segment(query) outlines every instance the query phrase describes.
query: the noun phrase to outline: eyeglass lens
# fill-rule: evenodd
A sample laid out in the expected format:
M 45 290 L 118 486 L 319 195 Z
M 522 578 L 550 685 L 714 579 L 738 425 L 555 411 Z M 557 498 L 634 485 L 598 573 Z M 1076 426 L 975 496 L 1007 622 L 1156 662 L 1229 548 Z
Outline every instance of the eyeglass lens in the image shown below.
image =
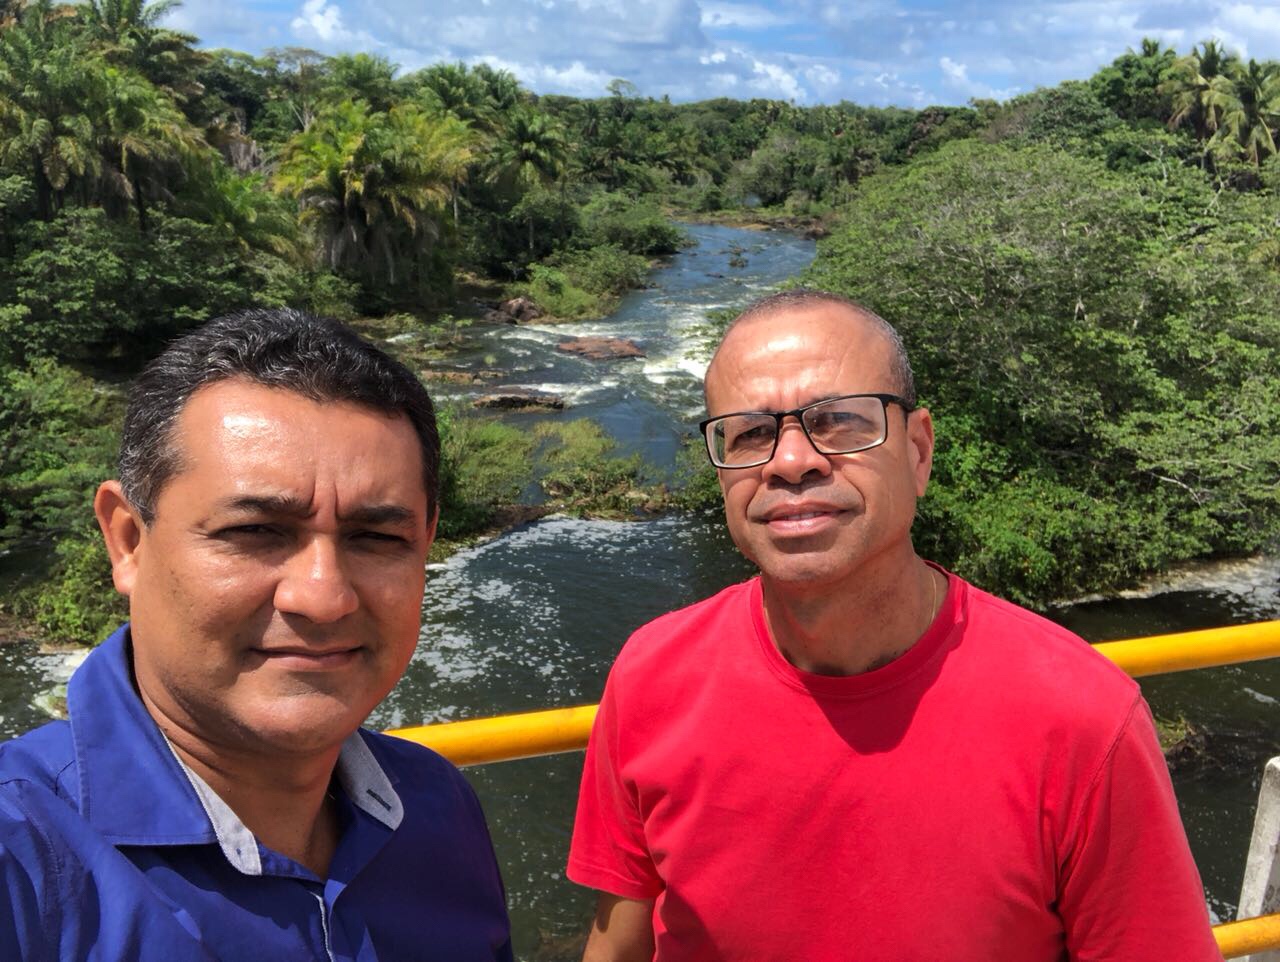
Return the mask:
M 884 441 L 886 427 L 885 408 L 880 399 L 875 397 L 835 398 L 808 408 L 801 415 L 802 422 L 811 441 L 819 452 L 826 454 L 850 453 L 876 446 Z M 772 456 L 779 425 L 778 419 L 770 414 L 737 414 L 720 419 L 712 424 L 708 436 L 711 442 L 711 452 L 716 463 L 726 467 L 766 462 Z

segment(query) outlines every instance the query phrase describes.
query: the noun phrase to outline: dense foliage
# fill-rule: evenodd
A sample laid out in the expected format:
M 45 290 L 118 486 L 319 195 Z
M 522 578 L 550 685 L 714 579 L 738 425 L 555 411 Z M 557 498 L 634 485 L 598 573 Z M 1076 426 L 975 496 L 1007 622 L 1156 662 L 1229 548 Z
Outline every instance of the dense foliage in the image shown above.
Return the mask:
M 644 97 L 621 79 L 595 100 L 533 95 L 505 70 L 441 62 L 407 74 L 375 54 L 328 56 L 296 48 L 249 54 L 198 49 L 196 38 L 161 26 L 168 3 L 18 1 L 0 5 L 0 531 L 4 545 L 52 545 L 50 577 L 19 606 L 53 635 L 89 639 L 117 614 L 88 517 L 93 482 L 109 473 L 121 385 L 168 340 L 215 314 L 243 305 L 291 305 L 415 333 L 419 345 L 456 343 L 477 311 L 458 302 L 458 286 L 529 296 L 552 318 L 598 317 L 684 239 L 671 214 L 799 221 L 822 217 L 836 228 L 808 279 L 862 298 L 904 328 L 943 441 L 922 530 L 929 551 L 987 585 L 1031 600 L 1118 583 L 1182 557 L 1254 549 L 1277 531 L 1277 326 L 1280 65 L 1242 60 L 1212 40 L 1182 56 L 1149 40 L 1090 77 L 1011 99 L 921 110 L 720 99 L 682 105 Z M 607 438 L 585 421 L 531 435 L 453 410 L 445 414 L 445 534 L 463 538 L 535 485 L 571 509 L 626 512 L 655 500 L 642 465 L 612 456 Z M 697 505 L 714 491 L 697 472 L 677 501 Z
M 921 392 L 937 413 L 939 445 L 934 487 L 922 505 L 924 548 L 982 582 L 1031 601 L 1121 583 L 1180 558 L 1257 550 L 1280 529 L 1280 318 L 1275 314 L 1280 276 L 1255 253 L 1280 216 L 1280 201 L 1273 195 L 1215 194 L 1197 169 L 1151 167 L 1122 175 L 1097 159 L 1043 146 L 1019 148 L 969 142 L 950 145 L 922 163 L 864 181 L 838 233 L 823 248 L 805 281 L 851 295 L 898 323 L 913 360 Z

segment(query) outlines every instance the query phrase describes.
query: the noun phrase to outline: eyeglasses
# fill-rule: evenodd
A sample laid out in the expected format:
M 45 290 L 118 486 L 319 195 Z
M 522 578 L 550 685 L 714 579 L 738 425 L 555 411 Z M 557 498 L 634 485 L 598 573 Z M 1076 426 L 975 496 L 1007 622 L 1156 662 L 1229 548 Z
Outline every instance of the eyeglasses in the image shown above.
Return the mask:
M 738 412 L 707 419 L 699 423 L 711 462 L 718 468 L 734 469 L 755 467 L 769 462 L 775 454 L 783 418 L 797 417 L 807 438 L 816 451 L 825 455 L 850 454 L 882 445 L 887 437 L 887 405 L 898 404 L 908 415 L 915 407 L 900 396 L 889 394 L 854 394 L 824 400 L 793 410 L 781 412 Z

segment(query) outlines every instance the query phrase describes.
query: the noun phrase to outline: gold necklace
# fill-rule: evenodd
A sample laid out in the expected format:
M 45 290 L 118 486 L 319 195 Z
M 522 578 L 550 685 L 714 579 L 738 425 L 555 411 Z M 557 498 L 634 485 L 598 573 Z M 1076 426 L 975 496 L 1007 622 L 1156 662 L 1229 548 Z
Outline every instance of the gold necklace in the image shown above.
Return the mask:
M 936 574 L 931 568 L 927 568 L 929 578 L 931 586 L 931 599 L 929 609 L 928 620 L 926 621 L 925 630 L 927 632 L 937 615 L 938 611 L 937 589 Z

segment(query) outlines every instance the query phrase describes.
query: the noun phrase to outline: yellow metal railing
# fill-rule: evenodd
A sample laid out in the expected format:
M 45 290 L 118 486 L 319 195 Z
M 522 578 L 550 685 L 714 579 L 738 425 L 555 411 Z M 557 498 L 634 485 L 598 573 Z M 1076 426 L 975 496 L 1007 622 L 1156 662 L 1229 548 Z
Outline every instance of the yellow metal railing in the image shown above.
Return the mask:
M 1233 922 L 1225 923 L 1215 926 L 1213 930 L 1219 948 L 1225 959 L 1237 958 L 1259 952 L 1280 948 L 1280 914 L 1274 914 Z
M 460 766 L 558 753 L 580 749 L 586 745 L 597 706 L 587 705 L 398 729 L 387 733 L 423 744 L 443 754 Z M 1133 677 L 1238 663 L 1280 656 L 1280 620 L 1252 624 L 1096 644 L 1095 648 Z
M 1280 620 L 1102 643 L 1093 646 L 1133 677 L 1226 665 L 1280 656 Z
M 461 766 L 553 754 L 585 748 L 597 708 L 596 704 L 575 707 L 545 710 L 390 730 L 386 733 L 425 745 Z
M 598 706 L 586 705 L 392 730 L 387 733 L 414 741 L 436 750 L 460 766 L 559 753 L 585 748 Z M 1245 625 L 1095 644 L 1096 649 L 1134 677 L 1238 663 L 1280 656 L 1280 620 Z M 1213 933 L 1226 960 L 1280 948 L 1280 913 L 1216 926 Z

